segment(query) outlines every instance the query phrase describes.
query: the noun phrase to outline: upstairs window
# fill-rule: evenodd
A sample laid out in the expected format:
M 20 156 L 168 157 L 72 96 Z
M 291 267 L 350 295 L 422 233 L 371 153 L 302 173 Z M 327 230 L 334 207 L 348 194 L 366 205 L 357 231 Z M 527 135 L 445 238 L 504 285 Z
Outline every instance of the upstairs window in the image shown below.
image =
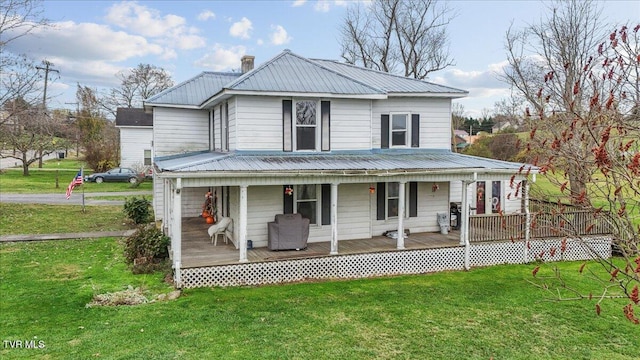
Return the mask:
M 409 114 L 392 114 L 391 119 L 391 146 L 394 147 L 398 146 L 403 147 L 407 146 L 408 142 L 408 137 L 409 129 L 408 124 Z
M 295 102 L 295 150 L 316 150 L 317 136 L 317 108 L 318 102 L 313 100 L 303 100 Z

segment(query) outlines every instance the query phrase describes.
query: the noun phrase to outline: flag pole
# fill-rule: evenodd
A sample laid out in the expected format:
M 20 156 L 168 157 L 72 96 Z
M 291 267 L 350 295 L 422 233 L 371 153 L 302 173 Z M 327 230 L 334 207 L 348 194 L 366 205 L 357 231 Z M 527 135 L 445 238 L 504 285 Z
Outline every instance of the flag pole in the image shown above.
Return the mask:
M 84 176 L 83 165 L 81 168 L 82 187 L 82 212 L 85 213 L 86 213 L 85 206 L 85 197 Z

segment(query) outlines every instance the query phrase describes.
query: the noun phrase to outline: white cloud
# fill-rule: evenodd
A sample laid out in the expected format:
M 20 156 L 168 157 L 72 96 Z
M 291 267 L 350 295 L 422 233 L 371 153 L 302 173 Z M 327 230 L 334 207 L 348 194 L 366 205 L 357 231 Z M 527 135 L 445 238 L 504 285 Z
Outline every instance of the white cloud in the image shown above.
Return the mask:
M 180 16 L 170 14 L 163 16 L 158 10 L 143 6 L 133 2 L 123 2 L 114 5 L 109 8 L 105 20 L 108 22 L 133 33 L 152 38 L 159 43 L 171 48 L 188 49 L 200 48 L 206 46 L 206 39 L 198 35 L 199 31 L 197 28 L 186 25 L 186 19 Z
M 340 6 L 344 7 L 348 5 L 348 2 L 344 0 L 333 0 L 335 1 L 327 0 L 317 0 L 317 1 L 314 6 L 314 10 L 320 12 L 328 12 L 331 10 L 332 4 L 335 6 Z
M 281 45 L 289 43 L 292 39 L 288 34 L 286 30 L 280 25 L 271 25 L 272 32 L 269 37 L 273 45 Z
M 206 21 L 210 19 L 215 19 L 216 17 L 215 13 L 209 10 L 203 10 L 197 17 L 198 20 L 202 21 Z
M 262 39 L 257 39 L 256 43 L 258 43 L 256 44 L 260 46 L 264 45 L 264 40 Z
M 321 12 L 328 12 L 330 9 L 330 4 L 329 0 L 318 0 L 314 6 L 314 10 Z
M 292 7 L 298 7 L 304 5 L 306 2 L 306 0 L 295 0 L 292 5 Z
M 250 39 L 250 33 L 253 29 L 252 22 L 244 16 L 240 21 L 233 23 L 229 30 L 229 34 L 234 37 L 245 39 Z
M 246 47 L 241 45 L 232 46 L 227 48 L 220 44 L 215 44 L 211 53 L 208 54 L 195 62 L 195 65 L 216 71 L 227 71 L 233 69 L 239 69 L 241 57 L 246 54 Z
M 163 47 L 149 42 L 142 36 L 128 34 L 122 31 L 115 31 L 108 26 L 91 23 L 77 23 L 70 21 L 54 23 L 52 27 L 38 28 L 32 32 L 32 36 L 20 38 L 10 43 L 9 49 L 16 53 L 26 53 L 35 58 L 43 56 L 65 58 L 80 60 L 94 60 L 118 62 L 135 57 L 141 57 L 149 55 L 162 55 L 164 51 Z

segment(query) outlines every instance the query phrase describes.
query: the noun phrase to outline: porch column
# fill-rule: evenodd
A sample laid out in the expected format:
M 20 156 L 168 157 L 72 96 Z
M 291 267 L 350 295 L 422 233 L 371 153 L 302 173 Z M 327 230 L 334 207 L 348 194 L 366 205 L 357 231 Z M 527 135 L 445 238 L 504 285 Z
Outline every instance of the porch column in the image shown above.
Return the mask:
M 170 189 L 170 183 L 168 179 L 163 179 L 165 180 L 161 180 L 163 185 L 162 212 L 162 221 L 163 233 L 168 236 L 169 226 L 169 220 L 170 222 L 169 213 Z
M 460 219 L 458 219 L 460 223 L 460 240 L 459 245 L 464 246 L 466 242 L 465 239 L 466 234 L 468 225 L 469 213 L 468 206 L 468 181 L 462 180 L 462 187 L 461 210 Z
M 243 263 L 248 262 L 247 255 L 247 214 L 248 210 L 247 201 L 247 185 L 241 185 L 240 188 L 239 220 L 238 222 L 239 232 L 239 251 L 240 255 L 239 262 Z
M 398 187 L 399 192 L 398 197 L 399 195 L 398 204 L 398 224 L 397 235 L 398 233 L 397 242 L 397 249 L 401 250 L 405 249 L 404 240 L 404 227 L 405 205 L 405 189 L 406 181 L 401 181 L 403 182 L 399 182 L 399 189 Z
M 176 186 L 173 192 L 173 209 L 172 240 L 173 263 L 174 273 L 174 281 L 177 288 L 181 287 L 181 275 L 180 271 L 181 265 L 181 232 L 182 234 L 181 225 L 182 220 L 181 207 L 181 193 L 182 187 L 181 182 L 181 178 L 176 178 Z
M 529 253 L 527 244 L 528 246 L 531 236 L 530 231 L 531 233 L 531 216 L 529 206 L 529 182 L 523 179 L 523 194 L 524 200 L 525 222 L 525 234 L 524 259 L 523 258 L 525 264 L 528 261 Z
M 338 228 L 337 217 L 338 187 L 338 183 L 332 183 L 331 186 L 331 246 L 330 255 L 338 255 Z
M 468 189 L 469 185 L 475 181 L 463 181 L 462 192 L 462 198 L 461 231 L 460 236 L 461 238 L 460 245 L 464 245 L 464 269 L 469 271 L 470 267 L 470 253 L 469 230 L 469 212 Z

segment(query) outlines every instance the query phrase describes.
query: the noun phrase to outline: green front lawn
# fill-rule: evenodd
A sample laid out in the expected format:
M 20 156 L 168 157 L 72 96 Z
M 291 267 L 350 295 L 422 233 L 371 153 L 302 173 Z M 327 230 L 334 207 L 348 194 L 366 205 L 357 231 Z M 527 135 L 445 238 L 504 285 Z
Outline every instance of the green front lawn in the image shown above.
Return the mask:
M 130 222 L 123 213 L 123 206 L 86 206 L 83 213 L 82 206 L 74 205 L 55 205 L 0 203 L 0 227 L 2 235 L 31 234 L 70 233 L 100 231 L 109 231 L 126 230 L 131 228 Z
M 52 169 L 48 168 L 42 169 L 30 169 L 30 175 L 25 177 L 20 169 L 13 168 L 3 170 L 0 174 L 0 192 L 9 193 L 65 193 L 68 185 L 73 180 L 79 169 Z M 86 183 L 83 185 L 85 193 L 100 192 L 111 192 L 152 190 L 152 181 L 145 181 L 140 184 L 133 186 L 127 182 L 115 183 Z M 81 188 L 77 188 L 73 191 L 82 191 Z M 56 189 L 56 176 L 58 180 L 58 186 Z M 93 172 L 86 171 L 85 176 Z
M 604 301 L 601 317 L 594 313 L 595 300 L 554 302 L 545 300 L 548 294 L 528 283 L 533 265 L 514 265 L 475 269 L 469 272 L 454 272 L 350 281 L 323 282 L 274 286 L 185 290 L 180 299 L 127 307 L 85 307 L 93 295 L 121 290 L 129 286 L 146 288 L 150 296 L 171 291 L 162 281 L 162 275 L 132 275 L 123 265 L 122 248 L 117 239 L 104 238 L 99 240 L 1 244 L 0 250 L 0 337 L 4 340 L 41 340 L 46 347 L 39 349 L 0 349 L 0 358 L 23 359 L 87 359 L 92 358 L 157 359 L 441 359 L 636 359 L 640 351 L 640 327 L 625 320 L 622 311 L 623 301 Z M 598 292 L 599 286 L 577 273 L 578 263 L 558 264 L 577 286 Z M 537 276 L 550 275 L 550 269 L 543 268 Z

